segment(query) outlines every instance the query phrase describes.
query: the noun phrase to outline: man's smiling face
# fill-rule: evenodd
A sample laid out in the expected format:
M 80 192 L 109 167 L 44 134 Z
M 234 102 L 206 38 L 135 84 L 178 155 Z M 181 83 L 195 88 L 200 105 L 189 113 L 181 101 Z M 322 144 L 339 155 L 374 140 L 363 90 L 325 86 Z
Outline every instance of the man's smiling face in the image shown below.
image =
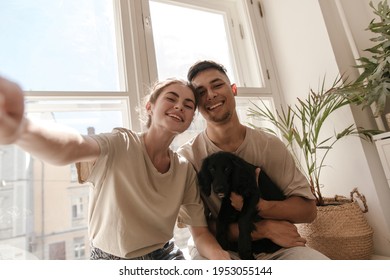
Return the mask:
M 232 86 L 227 76 L 215 69 L 209 69 L 199 73 L 193 78 L 192 83 L 195 88 L 197 93 L 199 96 L 199 110 L 203 117 L 208 121 L 219 123 L 229 121 L 235 109 L 235 98 L 236 92 L 232 90 Z

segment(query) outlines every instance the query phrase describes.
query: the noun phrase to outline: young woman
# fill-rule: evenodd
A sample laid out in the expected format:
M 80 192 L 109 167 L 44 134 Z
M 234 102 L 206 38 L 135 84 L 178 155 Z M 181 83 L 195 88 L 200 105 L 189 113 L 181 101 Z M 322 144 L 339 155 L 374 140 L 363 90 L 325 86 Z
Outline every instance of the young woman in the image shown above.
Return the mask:
M 80 182 L 92 182 L 89 215 L 89 228 L 91 247 L 91 259 L 184 259 L 182 253 L 171 241 L 176 220 L 189 226 L 195 242 L 200 253 L 209 259 L 230 259 L 229 254 L 222 249 L 208 230 L 196 181 L 196 174 L 192 166 L 182 157 L 172 151 L 169 147 L 175 136 L 186 130 L 192 122 L 197 105 L 197 100 L 191 87 L 184 81 L 172 79 L 157 83 L 147 98 L 145 109 L 147 113 L 147 132 L 139 133 L 123 128 L 116 128 L 110 133 L 86 136 L 70 130 L 54 129 L 38 125 L 24 116 L 24 96 L 18 85 L 0 77 L 0 144 L 15 144 L 33 155 L 51 164 L 62 165 L 77 163 Z

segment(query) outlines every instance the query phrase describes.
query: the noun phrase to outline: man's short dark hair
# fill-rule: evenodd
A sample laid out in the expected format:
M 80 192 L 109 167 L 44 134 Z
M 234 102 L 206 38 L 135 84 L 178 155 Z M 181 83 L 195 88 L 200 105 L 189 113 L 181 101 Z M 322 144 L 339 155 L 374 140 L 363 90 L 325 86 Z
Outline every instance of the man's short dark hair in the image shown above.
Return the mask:
M 225 67 L 223 65 L 213 61 L 209 60 L 202 60 L 204 61 L 199 61 L 192 65 L 189 70 L 187 76 L 188 81 L 191 82 L 199 73 L 209 69 L 215 69 L 224 74 L 227 76 L 227 71 Z

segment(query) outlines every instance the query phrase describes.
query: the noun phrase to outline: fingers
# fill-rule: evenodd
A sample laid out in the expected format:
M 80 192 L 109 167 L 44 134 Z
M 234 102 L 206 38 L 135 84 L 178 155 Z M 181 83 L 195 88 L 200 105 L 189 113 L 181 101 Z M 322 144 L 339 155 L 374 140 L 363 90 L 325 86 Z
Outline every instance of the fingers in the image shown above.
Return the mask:
M 241 211 L 243 206 L 243 200 L 242 196 L 241 196 L 234 192 L 232 192 L 230 197 L 231 203 L 231 204 L 237 211 Z
M 17 134 L 21 126 L 23 116 L 24 112 L 24 100 L 23 93 L 20 87 L 15 83 L 1 77 L 0 78 L 0 144 L 9 144 L 16 140 Z
M 289 248 L 299 246 L 305 246 L 306 242 L 306 239 L 301 237 L 295 225 L 287 221 L 269 220 L 263 220 L 256 224 L 256 228 L 255 233 L 251 235 L 256 239 L 267 238 L 271 239 L 273 242 L 279 245 L 284 248 Z
M 22 89 L 15 83 L 9 80 L 0 77 L 0 107 L 3 114 L 6 113 L 12 116 L 17 119 L 21 118 L 24 112 L 24 98 Z
M 4 97 L 1 93 L 0 91 L 0 120 L 5 113 L 5 109 L 4 106 L 5 102 Z
M 257 186 L 259 184 L 258 179 L 259 181 L 259 177 L 261 170 L 258 166 L 255 171 L 256 181 Z

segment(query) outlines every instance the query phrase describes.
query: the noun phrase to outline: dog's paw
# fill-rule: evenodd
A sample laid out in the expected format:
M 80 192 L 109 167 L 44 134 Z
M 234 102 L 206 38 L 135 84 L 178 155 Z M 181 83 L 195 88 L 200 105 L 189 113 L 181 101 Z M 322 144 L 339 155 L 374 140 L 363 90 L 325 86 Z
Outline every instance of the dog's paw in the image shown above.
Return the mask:
M 254 260 L 254 257 L 251 251 L 248 251 L 242 252 L 240 250 L 239 255 L 242 260 Z

